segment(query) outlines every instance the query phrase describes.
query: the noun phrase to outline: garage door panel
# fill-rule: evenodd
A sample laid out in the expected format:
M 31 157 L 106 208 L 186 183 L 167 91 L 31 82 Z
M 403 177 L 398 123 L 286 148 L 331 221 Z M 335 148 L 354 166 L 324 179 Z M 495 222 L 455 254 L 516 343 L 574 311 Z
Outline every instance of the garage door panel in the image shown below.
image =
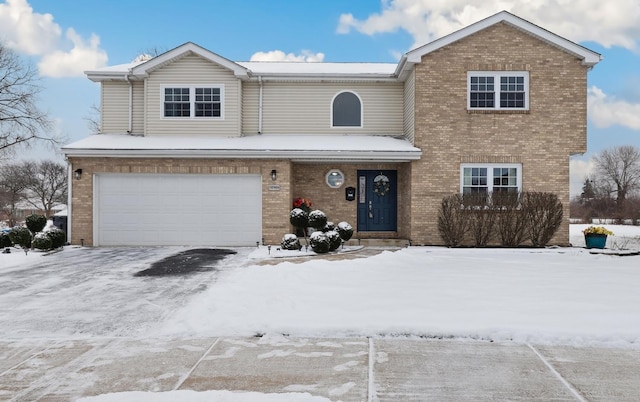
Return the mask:
M 256 175 L 172 175 L 150 174 L 114 174 L 96 176 L 95 233 L 98 245 L 207 245 L 236 246 L 253 245 L 261 239 L 261 177 Z

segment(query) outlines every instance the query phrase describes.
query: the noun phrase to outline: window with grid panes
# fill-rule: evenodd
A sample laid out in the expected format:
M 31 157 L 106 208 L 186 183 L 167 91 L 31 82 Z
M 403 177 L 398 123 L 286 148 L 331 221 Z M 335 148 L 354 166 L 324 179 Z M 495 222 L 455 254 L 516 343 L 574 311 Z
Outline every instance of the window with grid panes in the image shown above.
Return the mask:
M 528 110 L 529 78 L 528 72 L 484 72 L 468 72 L 468 110 Z

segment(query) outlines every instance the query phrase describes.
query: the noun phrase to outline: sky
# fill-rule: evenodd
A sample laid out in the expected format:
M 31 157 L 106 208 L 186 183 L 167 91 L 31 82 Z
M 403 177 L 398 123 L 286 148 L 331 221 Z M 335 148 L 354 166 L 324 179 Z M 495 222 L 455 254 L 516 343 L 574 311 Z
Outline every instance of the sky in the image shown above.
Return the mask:
M 0 3 L 0 40 L 38 68 L 41 88 L 40 106 L 54 119 L 56 133 L 73 142 L 91 134 L 86 120 L 91 114 L 91 105 L 99 105 L 99 85 L 88 80 L 82 72 L 106 66 L 127 63 L 142 53 L 164 52 L 190 41 L 231 60 L 238 61 L 261 60 L 315 62 L 397 62 L 403 53 L 501 11 L 505 10 L 601 54 L 604 59 L 588 74 L 588 152 L 571 158 L 571 195 L 579 195 L 584 178 L 593 170 L 592 156 L 605 149 L 621 145 L 640 146 L 640 4 L 637 0 L 496 0 L 378 0 L 358 1 L 334 0 L 311 1 L 275 0 L 268 1 L 248 0 L 221 1 L 186 0 L 176 3 L 145 0 L 5 0 Z M 36 148 L 17 155 L 23 158 L 63 159 L 51 150 Z

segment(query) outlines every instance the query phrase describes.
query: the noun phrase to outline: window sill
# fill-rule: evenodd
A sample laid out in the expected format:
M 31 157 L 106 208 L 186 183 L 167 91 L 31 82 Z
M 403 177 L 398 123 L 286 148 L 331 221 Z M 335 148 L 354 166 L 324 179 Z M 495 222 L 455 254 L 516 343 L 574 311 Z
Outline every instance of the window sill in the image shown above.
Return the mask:
M 485 109 L 475 110 L 467 109 L 467 114 L 530 114 L 530 110 L 515 110 L 495 109 Z

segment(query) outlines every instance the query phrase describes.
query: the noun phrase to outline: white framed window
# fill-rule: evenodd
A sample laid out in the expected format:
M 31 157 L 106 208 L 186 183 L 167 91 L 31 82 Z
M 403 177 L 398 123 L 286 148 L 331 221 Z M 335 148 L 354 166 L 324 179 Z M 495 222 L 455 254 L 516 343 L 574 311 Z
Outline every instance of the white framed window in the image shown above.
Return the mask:
M 486 194 L 496 192 L 522 192 L 522 168 L 520 164 L 480 164 L 466 163 L 461 165 L 460 172 L 460 191 L 463 195 L 468 194 L 481 193 Z
M 468 71 L 467 76 L 468 103 L 467 106 L 468 110 L 529 110 L 529 73 L 525 71 L 516 72 L 506 71 L 495 72 L 485 71 Z
M 326 178 L 326 183 L 329 187 L 334 188 L 339 188 L 343 185 L 344 181 L 344 175 L 340 170 L 336 169 L 331 169 L 326 175 L 325 180 Z
M 332 101 L 331 112 L 331 127 L 345 127 L 362 128 L 363 124 L 362 123 L 362 102 L 359 96 L 354 92 L 348 91 L 344 91 L 335 95 Z
M 199 118 L 220 119 L 224 118 L 224 85 L 194 85 L 190 86 L 174 85 L 162 86 L 162 118 Z

